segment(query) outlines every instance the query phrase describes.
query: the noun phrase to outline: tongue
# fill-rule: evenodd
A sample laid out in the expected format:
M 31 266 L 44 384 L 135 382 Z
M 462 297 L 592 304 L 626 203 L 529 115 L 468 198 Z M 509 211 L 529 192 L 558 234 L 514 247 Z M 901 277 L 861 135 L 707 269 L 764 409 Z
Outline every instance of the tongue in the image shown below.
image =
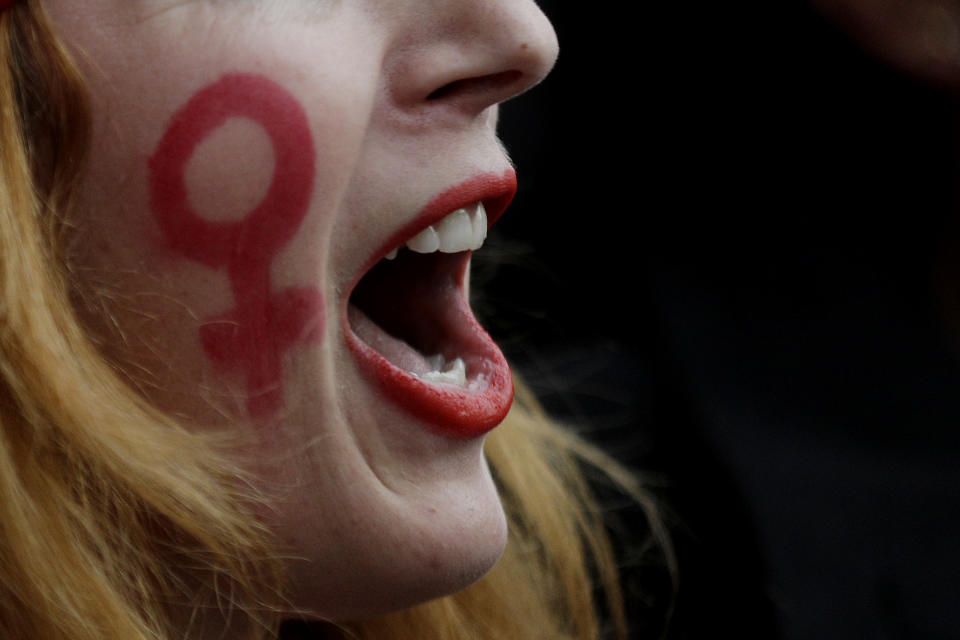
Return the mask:
M 349 320 L 351 327 L 358 337 L 388 360 L 394 366 L 422 377 L 434 369 L 424 356 L 406 342 L 387 333 L 361 310 L 356 305 L 350 304 L 348 308 Z

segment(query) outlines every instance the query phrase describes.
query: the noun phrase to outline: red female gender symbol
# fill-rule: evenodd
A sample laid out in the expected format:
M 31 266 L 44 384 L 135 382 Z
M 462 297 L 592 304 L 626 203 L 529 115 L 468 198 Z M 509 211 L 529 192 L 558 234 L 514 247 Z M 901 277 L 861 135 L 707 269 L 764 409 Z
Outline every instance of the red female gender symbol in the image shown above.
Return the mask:
M 222 368 L 243 371 L 247 384 L 247 408 L 250 415 L 259 418 L 279 410 L 283 400 L 281 354 L 299 339 L 318 339 L 323 329 L 323 300 L 315 288 L 292 288 L 276 293 L 271 292 L 270 265 L 282 247 L 291 240 L 306 215 L 312 193 L 315 168 L 315 154 L 308 118 L 302 106 L 287 90 L 266 77 L 250 74 L 229 74 L 197 93 L 175 115 L 149 162 L 152 209 L 170 247 L 186 257 L 215 269 L 227 269 L 236 307 L 224 315 L 208 319 L 200 329 L 201 344 L 212 361 Z M 197 214 L 190 205 L 185 180 L 185 169 L 198 144 L 233 116 L 247 118 L 261 125 L 272 141 L 275 163 L 273 179 L 263 200 L 240 221 L 208 221 Z

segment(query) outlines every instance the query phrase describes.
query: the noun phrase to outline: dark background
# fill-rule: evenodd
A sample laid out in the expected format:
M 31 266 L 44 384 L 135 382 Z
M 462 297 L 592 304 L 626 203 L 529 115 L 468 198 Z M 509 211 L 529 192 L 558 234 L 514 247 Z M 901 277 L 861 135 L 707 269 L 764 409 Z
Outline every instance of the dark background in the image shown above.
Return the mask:
M 476 303 L 485 323 L 551 410 L 647 476 L 673 530 L 681 574 L 668 638 L 960 638 L 960 234 L 956 218 L 956 101 L 873 60 L 800 0 L 643 4 L 626 13 L 563 0 L 541 1 L 560 35 L 561 55 L 555 71 L 538 89 L 503 106 L 500 132 L 517 165 L 521 192 L 475 261 Z M 670 597 L 661 566 L 633 566 L 626 570 L 637 637 L 657 637 Z M 638 541 L 647 535 L 639 512 L 620 515 Z

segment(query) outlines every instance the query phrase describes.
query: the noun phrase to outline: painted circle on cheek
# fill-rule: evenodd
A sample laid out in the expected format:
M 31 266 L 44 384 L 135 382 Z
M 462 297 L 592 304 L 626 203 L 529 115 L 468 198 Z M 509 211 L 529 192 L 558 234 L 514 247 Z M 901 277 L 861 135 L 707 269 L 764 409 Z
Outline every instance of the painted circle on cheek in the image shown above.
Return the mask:
M 200 340 L 209 358 L 222 369 L 243 371 L 247 385 L 247 411 L 255 418 L 273 414 L 283 405 L 282 353 L 299 340 L 318 339 L 322 334 L 324 320 L 322 295 L 315 288 L 295 288 L 272 292 L 269 267 L 281 248 L 288 244 L 299 228 L 309 208 L 315 173 L 315 151 L 306 111 L 286 89 L 263 75 L 230 73 L 195 94 L 174 116 L 150 160 L 150 206 L 171 250 L 211 268 L 228 270 L 236 308 L 224 315 L 208 319 L 200 329 Z M 197 214 L 190 204 L 185 177 L 187 165 L 198 145 L 231 118 L 245 117 L 259 124 L 271 139 L 274 155 L 274 175 L 264 199 L 242 219 L 233 221 L 208 220 Z
M 208 221 L 217 222 L 241 221 L 262 201 L 273 180 L 274 172 L 273 142 L 260 125 L 248 118 L 231 117 L 197 145 L 191 158 L 186 165 L 184 177 L 191 204 L 195 212 Z M 230 189 L 224 189 L 220 185 L 230 185 Z

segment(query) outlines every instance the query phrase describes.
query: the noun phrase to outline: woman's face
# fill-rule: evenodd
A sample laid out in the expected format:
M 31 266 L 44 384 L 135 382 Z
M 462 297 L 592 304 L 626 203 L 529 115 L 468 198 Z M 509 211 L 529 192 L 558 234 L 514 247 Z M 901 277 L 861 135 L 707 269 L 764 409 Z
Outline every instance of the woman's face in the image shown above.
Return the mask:
M 464 301 L 468 249 L 478 246 L 487 227 L 476 205 L 482 202 L 491 220 L 501 213 L 515 190 L 512 168 L 495 135 L 497 103 L 537 83 L 549 71 L 558 53 L 554 33 L 532 0 L 43 0 L 52 20 L 80 61 L 91 93 L 94 133 L 69 246 L 78 302 L 91 329 L 128 379 L 160 406 L 195 426 L 224 427 L 254 434 L 255 472 L 274 501 L 265 516 L 292 557 L 293 604 L 339 620 L 398 608 L 461 588 L 489 569 L 505 543 L 505 522 L 482 452 L 482 436 L 503 418 L 513 391 L 501 354 L 475 323 Z M 392 262 L 384 257 L 408 241 L 424 254 L 403 247 Z

